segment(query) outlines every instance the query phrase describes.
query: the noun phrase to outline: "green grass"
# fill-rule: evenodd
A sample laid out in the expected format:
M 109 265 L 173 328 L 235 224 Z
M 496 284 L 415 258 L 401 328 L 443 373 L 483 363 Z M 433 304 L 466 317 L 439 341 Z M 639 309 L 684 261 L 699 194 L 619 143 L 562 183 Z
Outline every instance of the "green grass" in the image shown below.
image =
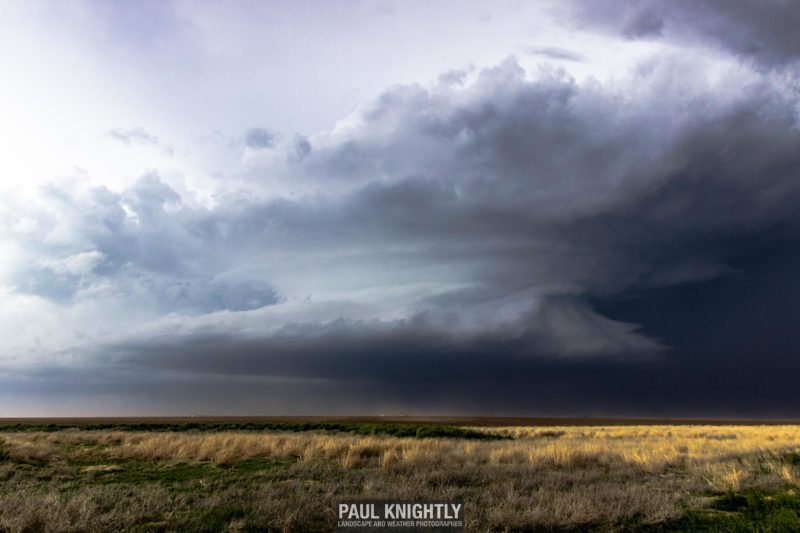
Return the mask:
M 296 459 L 251 458 L 250 458 L 240 460 L 229 466 L 223 466 L 219 467 L 236 473 L 249 474 L 260 472 L 286 467 L 296 462 Z
M 510 438 L 455 426 L 418 424 L 313 422 L 309 423 L 275 422 L 270 423 L 248 422 L 241 423 L 213 422 L 194 422 L 178 423 L 142 422 L 138 423 L 34 424 L 21 423 L 0 425 L 0 431 L 13 432 L 33 432 L 38 431 L 49 432 L 67 429 L 76 429 L 90 431 L 194 431 L 213 432 L 224 431 L 288 431 L 292 432 L 315 431 L 323 431 L 346 432 L 367 435 L 381 434 L 402 437 L 427 438 L 453 438 L 487 440 L 505 439 Z
M 800 496 L 797 488 L 788 488 L 781 492 L 771 494 L 758 491 L 732 492 L 720 497 L 709 509 L 691 510 L 678 520 L 648 527 L 632 528 L 632 530 L 654 532 L 678 531 L 687 533 L 700 532 L 751 533 L 790 533 L 800 531 Z
M 109 472 L 81 472 L 82 478 L 87 483 L 101 484 L 116 483 L 136 485 L 147 483 L 173 484 L 186 482 L 195 479 L 217 477 L 219 470 L 209 463 L 196 463 L 160 464 L 154 461 L 138 460 L 106 462 L 110 465 L 117 466 L 121 469 Z
M 176 463 L 142 459 L 126 459 L 104 460 L 92 458 L 90 459 L 68 461 L 68 465 L 74 469 L 75 475 L 85 483 L 92 484 L 119 484 L 138 485 L 150 483 L 158 483 L 164 485 L 175 485 L 199 479 L 210 480 L 232 479 L 287 467 L 296 462 L 295 460 L 263 458 L 254 458 L 239 460 L 230 465 L 216 466 L 208 462 Z M 117 467 L 119 470 L 107 471 L 84 471 L 88 467 L 106 465 Z

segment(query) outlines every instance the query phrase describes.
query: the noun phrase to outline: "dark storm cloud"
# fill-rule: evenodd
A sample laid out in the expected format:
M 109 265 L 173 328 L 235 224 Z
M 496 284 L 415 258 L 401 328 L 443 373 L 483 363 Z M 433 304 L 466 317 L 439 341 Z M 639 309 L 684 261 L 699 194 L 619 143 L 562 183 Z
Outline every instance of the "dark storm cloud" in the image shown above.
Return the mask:
M 53 273 L 17 288 L 59 301 L 103 280 L 124 294 L 151 300 L 162 312 L 259 311 L 252 322 L 137 332 L 86 351 L 97 373 L 152 372 L 233 381 L 245 378 L 323 381 L 337 391 L 352 386 L 362 394 L 383 392 L 386 404 L 454 406 L 465 410 L 540 409 L 578 415 L 587 404 L 609 413 L 690 414 L 692 400 L 702 401 L 715 414 L 763 410 L 783 402 L 787 413 L 799 406 L 789 398 L 787 372 L 798 368 L 791 346 L 800 337 L 771 323 L 792 317 L 794 292 L 780 293 L 781 284 L 792 280 L 792 249 L 800 238 L 800 132 L 797 127 L 796 98 L 753 73 L 706 78 L 705 65 L 663 58 L 638 71 L 627 85 L 580 84 L 559 70 L 545 69 L 530 76 L 513 59 L 480 73 L 475 83 L 463 89 L 443 79 L 437 87 L 397 86 L 385 93 L 346 128 L 294 152 L 282 177 L 320 193 L 267 199 L 242 195 L 220 196 L 212 208 L 191 205 L 152 172 L 119 194 L 100 188 L 80 197 L 54 187 L 48 194 L 60 217 L 38 213 L 41 231 L 71 235 L 64 246 L 32 234 L 27 245 L 48 259 L 36 267 Z M 654 34 L 657 24 L 633 17 L 636 37 Z M 775 299 L 765 322 L 762 291 Z M 371 320 L 352 316 L 353 311 L 391 317 Z M 727 326 L 738 331 L 723 343 Z M 476 408 L 475 387 L 484 391 Z
M 444 337 L 426 327 L 424 321 L 392 325 L 337 323 L 323 329 L 300 325 L 269 337 L 246 337 L 224 333 L 199 334 L 185 339 L 165 338 L 100 347 L 103 352 L 116 354 L 113 364 L 74 376 L 84 390 L 107 390 L 109 386 L 142 390 L 180 406 L 192 406 L 223 413 L 252 408 L 246 401 L 242 408 L 242 394 L 262 401 L 255 413 L 299 413 L 322 412 L 350 414 L 410 411 L 422 413 L 504 414 L 593 416 L 797 416 L 800 403 L 793 386 L 800 364 L 794 350 L 798 339 L 789 319 L 799 313 L 800 287 L 796 273 L 800 265 L 800 244 L 777 231 L 733 262 L 746 274 L 738 277 L 658 289 L 648 296 L 595 302 L 602 310 L 618 319 L 643 321 L 649 333 L 670 337 L 676 344 L 668 356 L 647 360 L 552 359 L 527 357 L 531 337 L 460 340 Z M 304 403 L 295 410 L 284 400 L 295 395 Z
M 709 0 L 678 0 L 667 2 L 648 0 L 633 2 L 625 0 L 602 0 L 598 2 L 572 2 L 572 10 L 580 23 L 589 26 L 596 26 L 615 31 L 629 38 L 656 38 L 661 37 L 717 46 L 743 57 L 750 59 L 767 68 L 779 68 L 784 65 L 796 63 L 800 57 L 800 36 L 796 30 L 800 25 L 800 6 L 795 2 L 784 0 L 747 1 Z
M 698 73 L 663 64 L 637 81 L 645 89 L 629 107 L 615 93 L 576 85 L 570 78 L 546 75 L 529 84 L 514 63 L 483 73 L 472 96 L 458 102 L 416 87 L 399 87 L 386 95 L 367 114 L 363 134 L 349 138 L 329 152 L 316 153 L 318 167 L 355 182 L 377 175 L 394 177 L 389 183 L 368 184 L 353 196 L 347 210 L 359 222 L 355 235 L 419 244 L 428 263 L 451 262 L 469 270 L 474 286 L 441 294 L 427 301 L 429 321 L 446 323 L 449 314 L 488 307 L 496 312 L 507 298 L 525 303 L 525 291 L 566 297 L 575 308 L 559 308 L 558 321 L 547 322 L 547 311 L 522 315 L 517 336 L 473 338 L 467 346 L 426 342 L 435 354 L 458 354 L 459 364 L 397 341 L 376 342 L 366 353 L 393 353 L 389 346 L 401 346 L 397 354 L 428 353 L 407 366 L 425 376 L 428 366 L 473 374 L 448 384 L 442 369 L 435 390 L 470 403 L 463 391 L 478 382 L 487 396 L 509 406 L 533 389 L 523 404 L 554 409 L 593 405 L 604 412 L 691 413 L 693 401 L 718 414 L 779 412 L 795 412 L 783 370 L 798 366 L 790 349 L 774 351 L 764 368 L 753 339 L 705 355 L 709 336 L 725 337 L 726 327 L 749 328 L 759 323 L 751 296 L 760 282 L 749 277 L 751 266 L 737 260 L 780 228 L 784 239 L 798 236 L 800 142 L 792 100 L 763 82 L 717 86 L 715 91 L 681 95 Z M 659 353 L 656 347 L 670 346 L 655 362 L 618 363 L 518 359 L 519 354 L 554 355 L 564 344 L 542 342 L 541 331 L 579 345 L 581 317 L 588 322 L 621 318 L 579 302 L 619 298 L 648 303 L 678 285 L 704 286 L 721 282 L 742 311 L 736 313 L 703 303 L 727 318 L 703 335 L 703 317 L 694 317 L 697 336 L 659 335 L 657 323 L 640 332 L 663 343 L 636 347 L 632 352 Z M 371 361 L 378 382 L 398 390 L 414 378 L 377 358 Z M 588 333 L 583 344 L 596 354 L 608 331 Z M 677 322 L 690 311 L 678 301 L 671 309 Z M 640 325 L 648 315 L 629 314 L 624 322 Z M 682 76 L 689 81 L 683 89 L 674 81 Z M 645 339 L 628 331 L 625 339 Z
M 392 379 L 403 380 L 424 375 L 423 379 L 438 380 L 449 365 L 455 365 L 464 356 L 489 357 L 488 364 L 545 354 L 578 361 L 583 356 L 612 355 L 628 359 L 659 351 L 660 347 L 653 342 L 628 335 L 636 325 L 608 320 L 592 313 L 580 303 L 561 298 L 545 302 L 539 312 L 530 314 L 517 330 L 504 329 L 477 335 L 445 332 L 424 313 L 410 319 L 393 322 L 336 320 L 328 323 L 291 323 L 268 335 L 252 335 L 218 331 L 211 331 L 178 337 L 135 339 L 100 347 L 102 353 L 111 354 L 115 362 L 127 366 L 205 374 L 276 376 L 286 378 L 383 381 Z M 499 359 L 493 363 L 491 354 L 496 354 Z M 605 346 L 598 344 L 597 338 L 603 339 Z
M 615 90 L 579 85 L 565 74 L 542 72 L 532 82 L 514 61 L 484 71 L 465 93 L 406 86 L 389 90 L 364 115 L 364 122 L 355 134 L 310 152 L 293 171 L 306 181 L 335 179 L 354 188 L 349 194 L 294 200 L 226 200 L 210 210 L 189 207 L 155 175 L 146 175 L 120 196 L 98 188 L 82 206 L 65 199 L 62 210 L 75 213 L 76 232 L 85 242 L 72 254 L 94 249 L 104 255 L 103 272 L 135 285 L 147 282 L 166 308 L 204 301 L 207 309 L 220 309 L 213 278 L 251 258 L 286 252 L 363 263 L 369 272 L 390 277 L 363 281 L 389 285 L 406 280 L 424 280 L 446 287 L 410 304 L 446 329 L 500 317 L 507 328 L 523 327 L 530 316 L 545 317 L 561 296 L 574 303 L 569 313 L 564 306 L 541 335 L 563 340 L 550 348 L 550 353 L 611 353 L 607 346 L 633 346 L 648 353 L 660 345 L 629 329 L 615 327 L 581 303 L 583 298 L 710 279 L 736 272 L 726 262 L 744 238 L 752 238 L 777 223 L 793 221 L 800 198 L 800 136 L 790 100 L 760 82 L 683 97 L 697 71 L 676 72 L 668 62 L 634 80 L 641 93 L 632 104 L 623 104 Z M 268 292 L 255 292 L 252 302 L 275 302 Z M 208 286 L 196 291 L 186 287 L 185 279 Z M 688 79 L 686 87 L 674 84 L 678 73 Z M 337 265 L 318 261 L 315 269 L 329 269 Z
M 631 286 L 663 285 L 670 279 L 688 281 L 726 272 L 724 248 L 739 235 L 749 235 L 794 216 L 800 192 L 797 179 L 799 137 L 791 101 L 758 82 L 728 94 L 700 93 L 688 101 L 675 94 L 673 75 L 698 75 L 667 69 L 639 79 L 645 94 L 631 107 L 624 106 L 613 92 L 579 87 L 570 78 L 546 75 L 529 84 L 515 62 L 481 74 L 472 98 L 460 104 L 415 87 L 403 87 L 386 94 L 368 114 L 364 134 L 344 141 L 330 151 L 318 150 L 314 164 L 347 180 L 368 180 L 370 175 L 392 176 L 392 181 L 366 185 L 351 198 L 348 213 L 361 222 L 355 231 L 440 247 L 452 254 L 465 245 L 479 262 L 479 281 L 492 286 L 532 287 L 563 286 L 591 293 L 612 293 Z

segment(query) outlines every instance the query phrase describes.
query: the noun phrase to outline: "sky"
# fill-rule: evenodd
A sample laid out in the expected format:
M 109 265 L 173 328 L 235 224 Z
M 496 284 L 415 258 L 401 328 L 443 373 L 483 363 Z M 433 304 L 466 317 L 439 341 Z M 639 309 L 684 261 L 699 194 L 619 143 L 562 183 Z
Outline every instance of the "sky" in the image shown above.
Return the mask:
M 727 0 L 461 1 L 69 1 L 32 0 L 0 6 L 0 416 L 399 414 L 800 418 L 800 327 L 800 4 L 786 0 Z

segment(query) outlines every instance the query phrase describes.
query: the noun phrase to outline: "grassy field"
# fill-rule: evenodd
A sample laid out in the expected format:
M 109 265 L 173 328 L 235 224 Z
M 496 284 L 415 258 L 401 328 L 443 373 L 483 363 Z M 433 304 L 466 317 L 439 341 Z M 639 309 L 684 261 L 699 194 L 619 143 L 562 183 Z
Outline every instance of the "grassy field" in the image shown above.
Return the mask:
M 800 425 L 672 425 L 461 427 L 425 423 L 293 421 L 245 422 L 181 422 L 164 420 L 146 425 L 116 421 L 55 425 L 17 421 L 0 426 L 0 532 L 154 531 L 331 531 L 335 525 L 334 502 L 347 498 L 464 500 L 468 531 L 800 531 Z

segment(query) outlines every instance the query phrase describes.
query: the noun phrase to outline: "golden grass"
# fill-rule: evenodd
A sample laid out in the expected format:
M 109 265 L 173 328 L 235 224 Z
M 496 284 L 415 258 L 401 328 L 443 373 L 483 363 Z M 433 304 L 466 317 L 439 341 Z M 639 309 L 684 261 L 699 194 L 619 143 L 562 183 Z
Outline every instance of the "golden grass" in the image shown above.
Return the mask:
M 142 458 L 177 461 L 208 461 L 216 465 L 227 465 L 245 458 L 296 458 L 304 462 L 335 459 L 346 469 L 377 464 L 387 471 L 399 465 L 439 464 L 447 468 L 465 468 L 482 465 L 514 465 L 559 470 L 582 469 L 590 465 L 613 466 L 624 465 L 647 474 L 656 474 L 673 469 L 689 472 L 704 480 L 713 488 L 738 488 L 751 477 L 754 464 L 771 469 L 776 476 L 786 481 L 798 478 L 797 468 L 771 461 L 773 454 L 800 449 L 800 426 L 610 426 L 606 427 L 550 427 L 545 429 L 522 427 L 472 429 L 513 437 L 513 440 L 486 441 L 398 438 L 386 436 L 362 436 L 344 433 L 258 433 L 236 432 L 205 433 L 167 432 L 90 432 L 68 431 L 48 433 L 8 433 L 3 437 L 15 458 L 24 461 L 45 461 L 57 454 L 61 445 L 81 443 L 105 445 L 106 455 L 119 458 Z
M 514 438 L 509 440 L 418 439 L 336 433 L 227 432 L 213 433 L 66 431 L 47 433 L 9 433 L 1 435 L 12 461 L 21 464 L 57 464 L 61 461 L 95 457 L 97 466 L 84 467 L 81 473 L 102 474 L 116 471 L 113 463 L 130 458 L 171 463 L 205 462 L 222 467 L 250 458 L 294 459 L 290 477 L 276 485 L 256 485 L 253 490 L 278 494 L 277 498 L 298 498 L 297 506 L 309 505 L 324 515 L 335 498 L 370 497 L 410 499 L 431 498 L 464 499 L 471 512 L 467 529 L 488 530 L 539 527 L 575 527 L 584 524 L 607 524 L 610 530 L 626 520 L 636 519 L 654 523 L 678 516 L 688 507 L 700 506 L 710 494 L 751 488 L 776 489 L 800 479 L 800 468 L 783 460 L 786 452 L 800 453 L 800 426 L 610 426 L 606 427 L 472 428 Z M 283 524 L 288 518 L 264 507 L 262 511 Z M 304 479 L 313 479 L 315 484 L 305 485 Z
M 510 436 L 516 439 L 503 447 L 503 457 L 527 449 L 529 462 L 542 462 L 563 468 L 586 459 L 607 463 L 621 461 L 644 471 L 653 473 L 672 468 L 681 468 L 693 471 L 707 471 L 730 480 L 746 475 L 744 471 L 734 475 L 730 469 L 720 468 L 733 463 L 760 461 L 775 453 L 797 450 L 800 445 L 800 426 L 634 426 L 535 428 L 519 427 L 488 429 L 479 427 L 474 429 Z M 790 470 L 784 473 L 784 478 L 793 474 Z

